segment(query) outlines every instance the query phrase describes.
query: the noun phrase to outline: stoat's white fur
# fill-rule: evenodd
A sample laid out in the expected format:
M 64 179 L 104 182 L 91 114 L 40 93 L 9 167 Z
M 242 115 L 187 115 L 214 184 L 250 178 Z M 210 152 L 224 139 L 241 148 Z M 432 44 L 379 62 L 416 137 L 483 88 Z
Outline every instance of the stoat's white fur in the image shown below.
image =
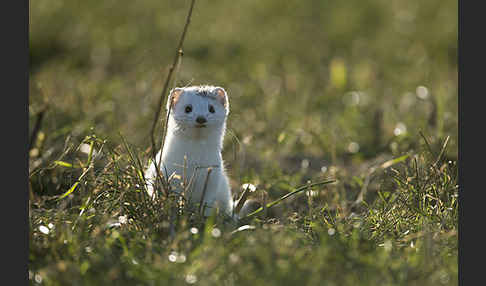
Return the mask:
M 208 173 L 207 169 L 211 168 L 203 201 L 205 208 L 204 215 L 209 216 L 215 207 L 232 216 L 234 204 L 228 178 L 225 171 L 223 159 L 221 154 L 226 126 L 226 119 L 229 112 L 229 104 L 226 92 L 223 88 L 212 86 L 190 86 L 192 87 L 176 88 L 170 92 L 167 108 L 170 112 L 168 120 L 167 131 L 162 154 L 160 150 L 156 157 L 156 165 L 161 158 L 160 170 L 162 175 L 168 177 L 175 173 L 180 176 L 180 179 L 171 179 L 172 185 L 176 191 L 182 191 L 180 181 L 192 182 L 184 195 L 192 203 L 200 203 L 205 183 Z M 152 162 L 144 174 L 148 184 L 148 192 L 152 197 L 156 171 L 155 166 Z M 207 121 L 202 124 L 197 122 L 198 118 L 200 122 Z

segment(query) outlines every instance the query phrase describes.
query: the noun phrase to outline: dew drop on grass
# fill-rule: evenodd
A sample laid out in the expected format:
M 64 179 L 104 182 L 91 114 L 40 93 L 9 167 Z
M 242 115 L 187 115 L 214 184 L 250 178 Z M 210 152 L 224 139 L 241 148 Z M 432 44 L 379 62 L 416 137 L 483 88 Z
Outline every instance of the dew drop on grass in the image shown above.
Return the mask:
M 168 257 L 169 261 L 172 262 L 176 262 L 177 258 L 177 252 L 171 252 Z
M 237 230 L 238 231 L 251 230 L 255 229 L 255 226 L 247 225 L 242 225 L 244 226 L 240 226 Z
M 248 189 L 249 192 L 254 192 L 256 190 L 256 186 L 250 183 L 247 183 L 243 184 L 241 188 L 244 190 Z
M 125 216 L 119 216 L 118 218 L 118 222 L 121 224 L 126 224 L 127 222 L 127 215 L 123 215 Z
M 328 230 L 328 234 L 331 236 L 333 236 L 335 233 L 335 229 L 333 228 L 329 228 Z
M 40 227 L 39 225 L 39 230 L 43 233 L 47 235 L 48 233 L 49 235 L 49 230 L 50 232 L 49 228 L 43 225 L 41 225 Z
M 243 138 L 243 142 L 245 145 L 249 145 L 251 143 L 252 137 L 253 136 L 246 136 Z
M 36 148 L 32 148 L 34 149 L 31 149 L 29 153 L 30 157 L 37 157 L 39 154 L 39 150 Z
M 308 159 L 303 159 L 305 160 L 302 160 L 301 164 L 301 168 L 303 169 L 307 169 L 309 167 L 310 163 Z
M 183 254 L 179 254 L 176 259 L 177 264 L 178 263 L 182 263 L 186 262 L 186 256 Z
M 427 88 L 428 87 L 422 86 L 418 86 L 416 89 L 416 94 L 419 99 L 426 100 L 429 96 L 429 92 Z
M 306 194 L 308 197 L 315 197 L 319 195 L 319 192 L 317 191 L 309 190 L 311 191 L 307 191 Z
M 237 254 L 231 253 L 229 256 L 229 261 L 233 264 L 235 264 L 239 262 L 240 260 L 239 256 Z
M 189 284 L 193 284 L 197 282 L 197 276 L 193 274 L 188 274 L 187 276 L 186 274 L 185 281 Z
M 350 142 L 347 147 L 347 149 L 350 153 L 354 153 L 353 154 L 358 152 L 360 148 L 359 144 L 356 142 Z
M 217 228 L 213 228 L 212 232 L 211 230 L 211 235 L 216 238 L 221 236 L 221 231 Z
M 404 134 L 407 132 L 407 129 L 405 124 L 401 122 L 398 122 L 394 130 L 394 135 L 397 136 Z

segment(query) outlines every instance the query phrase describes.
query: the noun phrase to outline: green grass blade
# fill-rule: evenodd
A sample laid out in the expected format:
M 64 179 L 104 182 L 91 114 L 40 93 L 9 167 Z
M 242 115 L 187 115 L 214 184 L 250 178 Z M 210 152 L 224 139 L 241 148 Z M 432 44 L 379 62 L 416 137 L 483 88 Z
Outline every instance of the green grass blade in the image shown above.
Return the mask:
M 90 166 L 82 173 L 78 179 L 69 190 L 60 196 L 59 196 L 58 200 L 65 198 L 67 196 L 73 192 L 81 181 L 82 179 L 88 172 L 92 167 L 93 166 Z
M 77 182 L 73 184 L 73 185 L 69 190 L 59 197 L 59 199 L 62 199 L 66 197 L 74 191 L 80 182 L 78 180 Z
M 306 190 L 312 187 L 317 186 L 328 184 L 336 182 L 337 181 L 333 179 L 329 179 L 331 180 L 328 180 L 311 184 L 302 186 L 291 192 L 290 192 L 276 200 L 265 205 L 267 209 L 272 207 L 280 203 L 284 200 L 298 193 Z M 247 215 L 245 218 L 248 218 L 256 215 L 261 212 L 265 208 L 261 207 L 259 208 L 253 212 Z
M 407 154 L 385 162 L 379 166 L 383 169 L 385 169 L 393 165 L 403 161 L 409 157 L 410 155 L 411 154 Z
M 94 145 L 94 141 L 91 141 L 90 146 L 90 148 L 87 161 L 86 166 L 90 166 L 91 163 L 93 158 Z
M 65 167 L 74 168 L 79 168 L 79 166 L 74 167 L 73 164 L 62 161 L 54 161 L 54 164 Z

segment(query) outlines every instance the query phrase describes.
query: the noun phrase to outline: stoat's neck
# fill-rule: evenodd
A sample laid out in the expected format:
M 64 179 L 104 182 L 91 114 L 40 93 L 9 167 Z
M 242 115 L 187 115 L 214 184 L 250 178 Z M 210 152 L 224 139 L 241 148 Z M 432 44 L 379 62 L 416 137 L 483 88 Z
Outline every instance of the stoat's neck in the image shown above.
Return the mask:
M 163 160 L 166 164 L 184 164 L 184 156 L 186 156 L 188 164 L 204 167 L 213 166 L 217 166 L 221 167 L 222 163 L 222 157 L 221 153 L 224 133 L 224 125 L 219 128 L 189 128 L 185 130 L 175 129 L 173 125 L 169 122 L 168 128 L 163 148 L 163 152 L 162 156 Z

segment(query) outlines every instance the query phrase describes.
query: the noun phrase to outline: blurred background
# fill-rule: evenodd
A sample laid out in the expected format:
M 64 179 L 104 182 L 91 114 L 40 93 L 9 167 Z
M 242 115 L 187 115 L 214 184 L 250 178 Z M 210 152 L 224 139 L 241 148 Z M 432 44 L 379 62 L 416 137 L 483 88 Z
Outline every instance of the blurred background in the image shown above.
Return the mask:
M 220 85 L 226 89 L 230 98 L 230 112 L 224 152 L 230 175 L 237 181 L 250 178 L 252 173 L 270 169 L 291 173 L 300 172 L 325 176 L 337 165 L 351 172 L 382 156 L 397 156 L 418 148 L 422 139 L 420 131 L 434 144 L 439 144 L 450 135 L 447 157 L 457 159 L 458 106 L 457 71 L 457 1 L 448 0 L 410 1 L 389 0 L 349 1 L 296 0 L 196 1 L 185 44 L 182 63 L 175 77 L 177 86 L 204 84 Z M 51 160 L 61 153 L 67 136 L 79 141 L 94 132 L 114 146 L 120 144 L 119 132 L 138 150 L 145 151 L 150 147 L 150 130 L 159 98 L 183 28 L 190 1 L 160 1 L 96 0 L 72 1 L 43 0 L 30 2 L 29 45 L 30 68 L 29 93 L 29 124 L 30 131 L 39 113 L 47 106 L 38 139 L 30 153 L 31 167 Z

